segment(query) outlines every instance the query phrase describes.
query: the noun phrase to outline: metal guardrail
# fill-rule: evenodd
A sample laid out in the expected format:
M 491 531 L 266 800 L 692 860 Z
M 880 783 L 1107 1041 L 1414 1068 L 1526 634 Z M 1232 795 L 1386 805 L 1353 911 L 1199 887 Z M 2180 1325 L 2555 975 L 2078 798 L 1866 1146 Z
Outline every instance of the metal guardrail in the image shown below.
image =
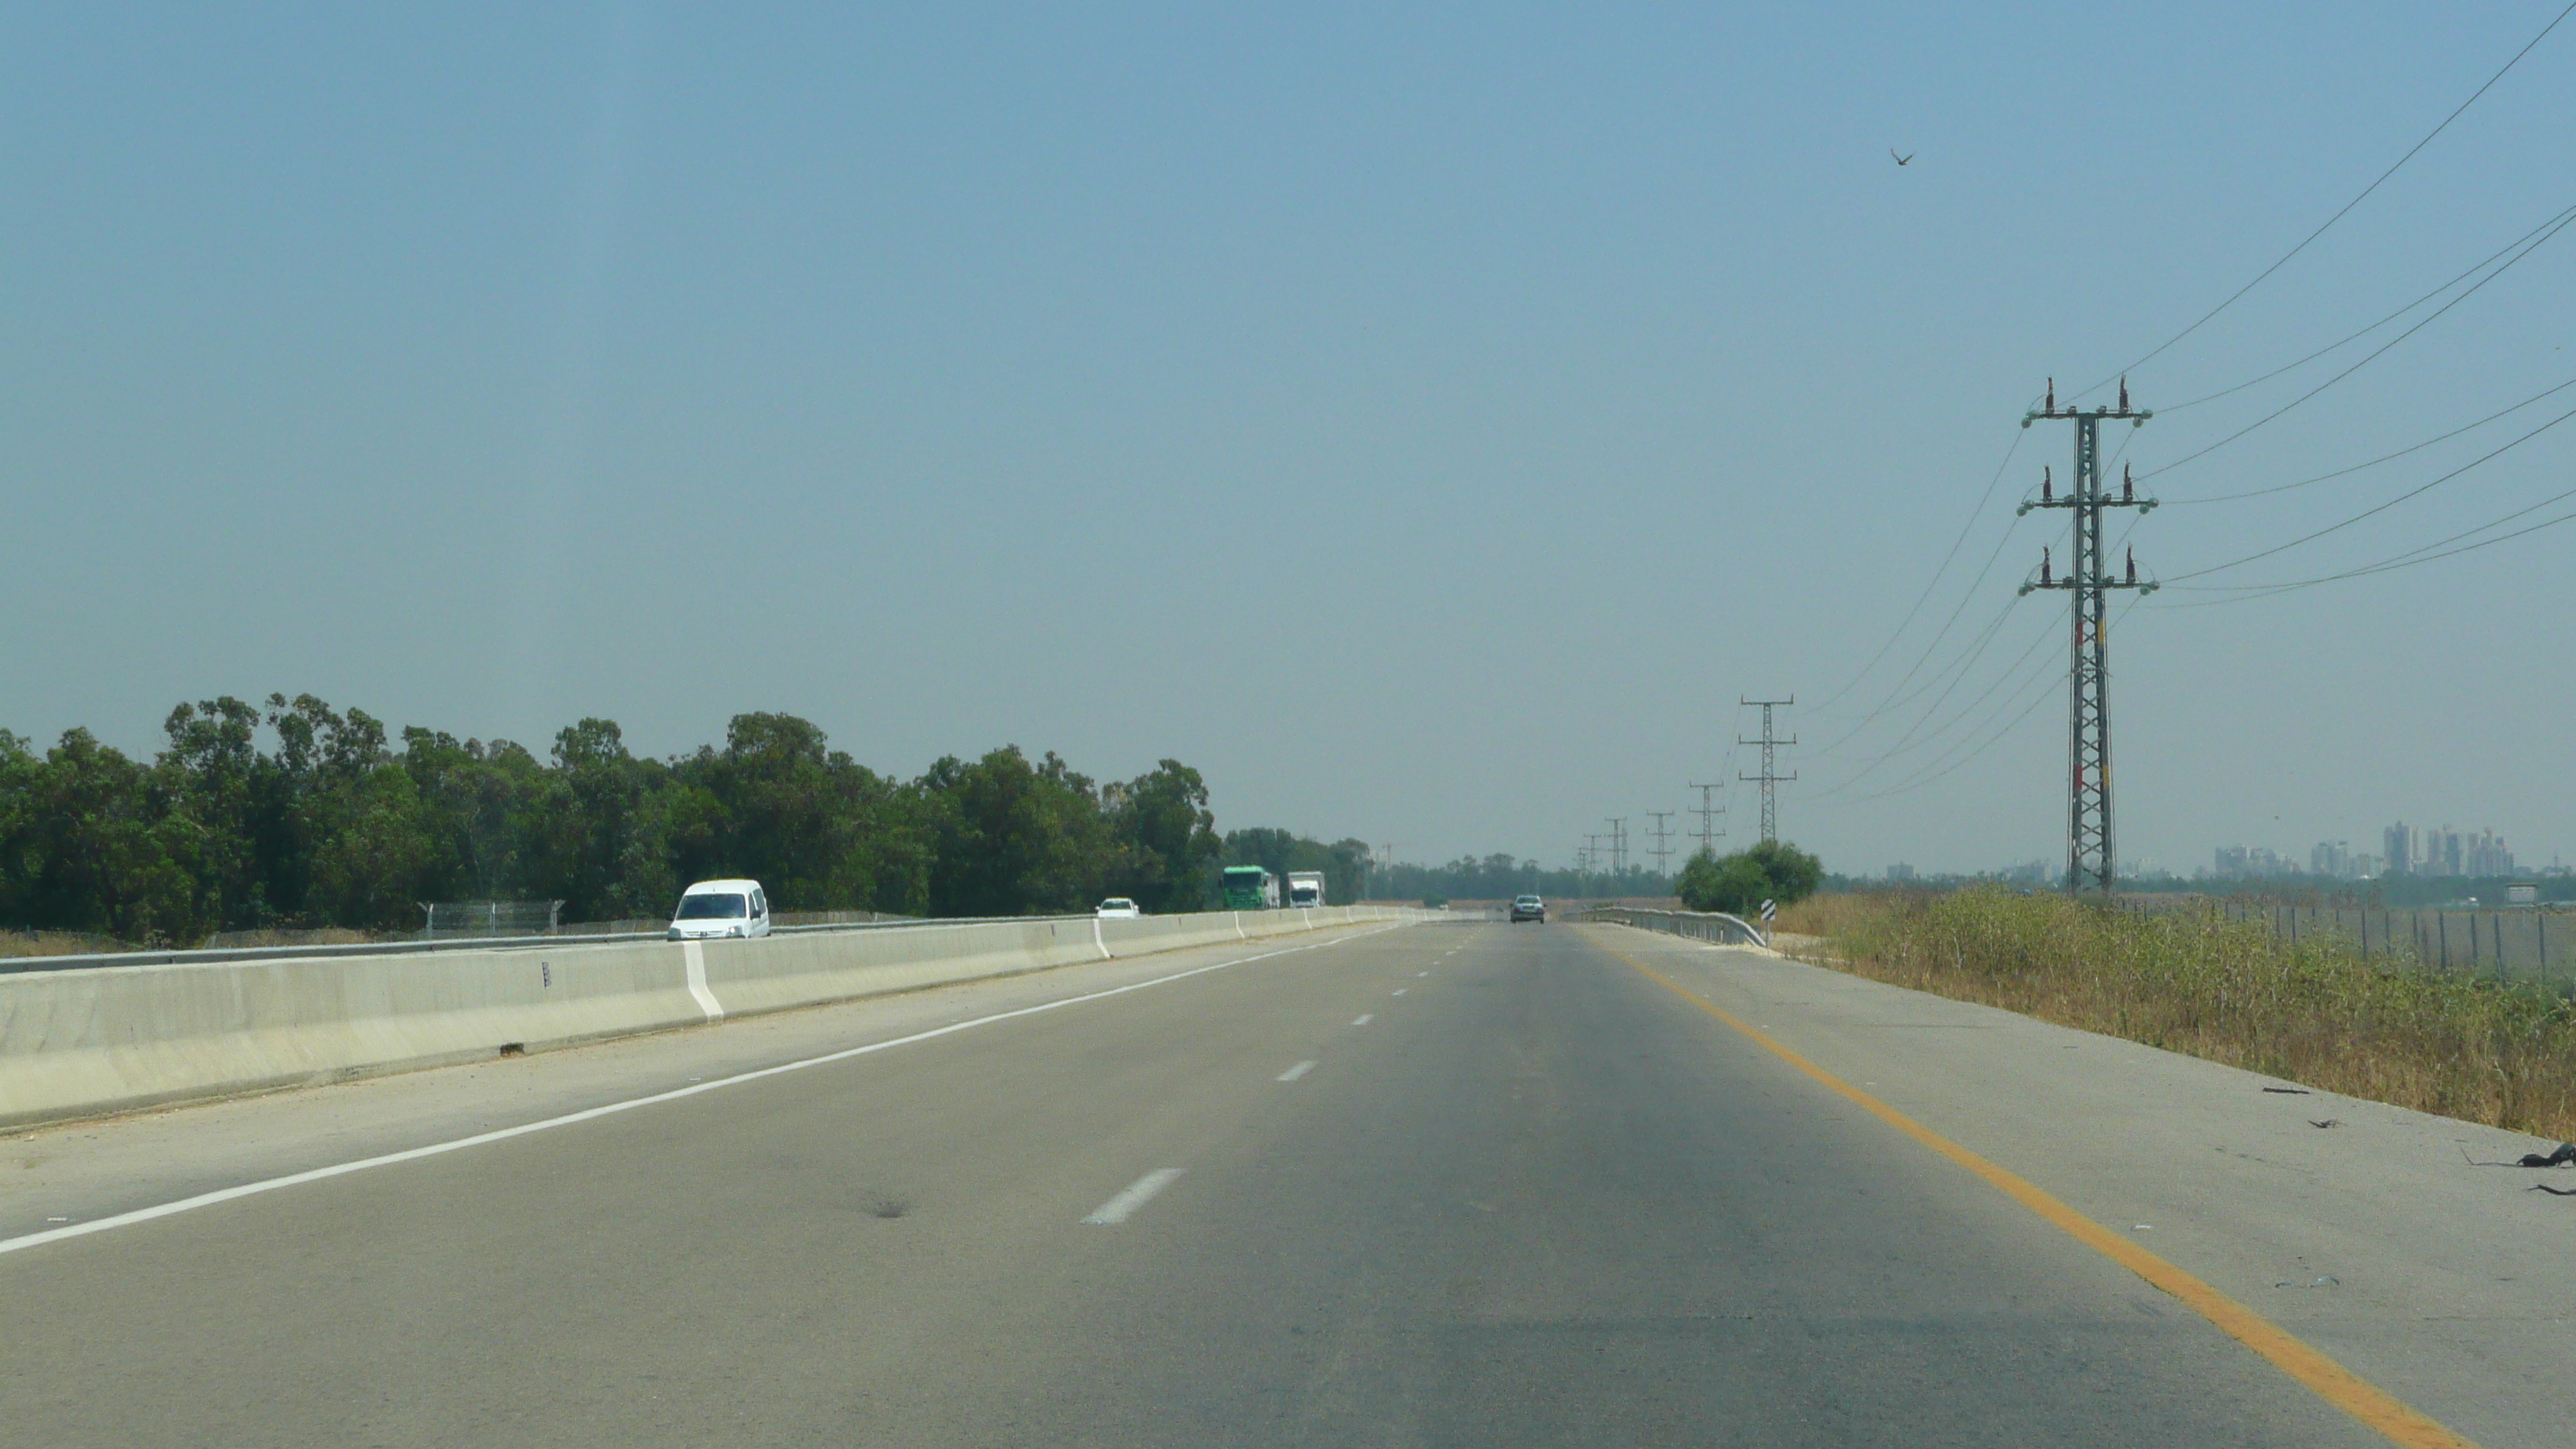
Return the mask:
M 1627 907 L 1604 906 L 1587 908 L 1573 914 L 1569 919 L 1611 922 L 1726 945 L 1753 945 L 1768 948 L 1768 937 L 1757 927 L 1731 914 L 1669 911 Z

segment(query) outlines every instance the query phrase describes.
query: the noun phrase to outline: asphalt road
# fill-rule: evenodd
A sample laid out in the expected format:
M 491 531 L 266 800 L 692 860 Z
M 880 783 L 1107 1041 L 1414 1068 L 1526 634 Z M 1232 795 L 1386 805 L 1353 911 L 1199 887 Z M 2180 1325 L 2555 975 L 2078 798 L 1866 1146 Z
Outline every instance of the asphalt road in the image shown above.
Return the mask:
M 2191 1313 L 1602 950 L 1615 928 L 1423 926 L 1372 934 L 535 1133 L 0 1255 L 0 1427 L 26 1445 L 1816 1445 L 2382 1445 L 2374 1435 Z

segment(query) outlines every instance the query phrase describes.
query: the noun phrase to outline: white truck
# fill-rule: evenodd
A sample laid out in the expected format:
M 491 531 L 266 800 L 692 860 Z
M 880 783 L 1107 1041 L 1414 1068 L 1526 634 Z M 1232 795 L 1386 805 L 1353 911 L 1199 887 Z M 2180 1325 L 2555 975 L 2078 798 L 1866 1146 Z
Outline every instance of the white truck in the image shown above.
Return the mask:
M 1325 878 L 1322 873 L 1292 871 L 1287 874 L 1287 905 L 1297 908 L 1322 906 L 1325 902 Z

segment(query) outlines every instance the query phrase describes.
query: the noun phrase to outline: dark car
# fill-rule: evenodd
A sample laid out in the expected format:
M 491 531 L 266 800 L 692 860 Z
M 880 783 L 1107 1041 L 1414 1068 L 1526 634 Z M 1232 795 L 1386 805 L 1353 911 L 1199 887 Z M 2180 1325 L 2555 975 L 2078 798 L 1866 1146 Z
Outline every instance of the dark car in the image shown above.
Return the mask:
M 1527 919 L 1545 923 L 1546 909 L 1541 897 L 1532 893 L 1516 897 L 1510 905 L 1509 922 L 1517 923 Z

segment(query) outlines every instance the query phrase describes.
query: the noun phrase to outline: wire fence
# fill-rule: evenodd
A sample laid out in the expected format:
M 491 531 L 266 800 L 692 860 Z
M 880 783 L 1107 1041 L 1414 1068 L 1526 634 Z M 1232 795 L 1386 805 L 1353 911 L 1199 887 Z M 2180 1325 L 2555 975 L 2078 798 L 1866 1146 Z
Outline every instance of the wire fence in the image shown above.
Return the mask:
M 2344 905 L 2305 905 L 2218 899 L 2202 906 L 2233 920 L 2263 923 L 2285 944 L 2333 936 L 2367 958 L 2443 970 L 2564 984 L 2576 983 L 2576 912 L 2529 906 L 2494 909 L 2414 909 Z M 2122 905 L 2142 915 L 2187 907 L 2151 905 L 2147 899 L 2131 898 Z
M 420 940 L 433 940 L 472 937 L 522 937 L 557 933 L 563 901 L 495 900 L 421 903 L 425 918 Z

